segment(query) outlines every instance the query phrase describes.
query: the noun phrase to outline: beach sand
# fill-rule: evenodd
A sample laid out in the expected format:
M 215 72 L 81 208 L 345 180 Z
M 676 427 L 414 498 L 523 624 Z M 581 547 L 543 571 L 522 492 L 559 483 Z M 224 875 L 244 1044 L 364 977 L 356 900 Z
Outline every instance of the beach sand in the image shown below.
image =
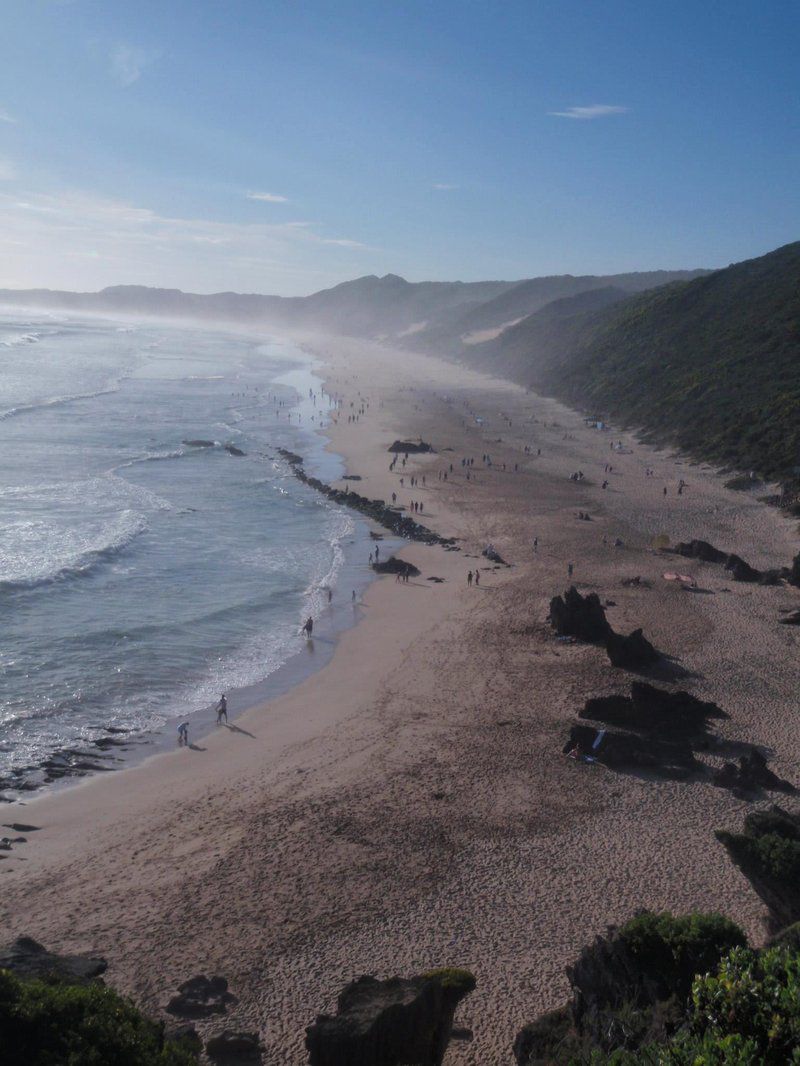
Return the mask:
M 800 591 L 734 583 L 721 567 L 680 560 L 706 593 L 691 593 L 661 579 L 676 563 L 650 549 L 654 537 L 703 538 L 759 567 L 786 565 L 797 550 L 796 523 L 747 494 L 728 491 L 714 470 L 638 444 L 630 435 L 587 428 L 578 414 L 509 384 L 434 359 L 351 340 L 312 337 L 306 342 L 323 359 L 328 390 L 370 405 L 356 424 L 343 417 L 330 431 L 332 449 L 343 455 L 362 495 L 423 501 L 422 523 L 461 542 L 461 553 L 413 543 L 402 554 L 422 571 L 406 585 L 386 576 L 368 587 L 359 624 L 342 635 L 331 663 L 285 695 L 236 719 L 196 745 L 2 811 L 6 819 L 42 826 L 1 862 L 3 931 L 32 936 L 54 949 L 100 953 L 109 960 L 108 982 L 158 1012 L 180 982 L 200 972 L 225 975 L 240 1002 L 203 1032 L 229 1027 L 261 1030 L 268 1064 L 303 1064 L 304 1029 L 355 975 L 410 975 L 440 965 L 467 966 L 479 982 L 456 1019 L 474 1038 L 452 1043 L 447 1064 L 511 1063 L 511 1043 L 522 1025 L 566 999 L 565 967 L 594 935 L 640 909 L 719 910 L 741 923 L 755 943 L 764 939 L 764 907 L 712 836 L 715 828 L 736 829 L 752 805 L 707 783 L 654 780 L 575 763 L 560 754 L 571 724 L 589 696 L 626 692 L 633 676 L 612 668 L 601 648 L 556 642 L 546 622 L 549 599 L 568 588 L 567 563 L 574 562 L 576 587 L 614 601 L 608 618 L 622 632 L 639 627 L 687 673 L 681 684 L 731 714 L 718 728 L 725 737 L 765 745 L 776 773 L 800 783 L 796 754 L 800 668 L 797 630 L 778 624 L 780 608 L 800 606 Z M 388 445 L 395 439 L 422 437 L 437 449 L 389 472 Z M 489 541 L 512 566 L 496 569 L 477 553 Z M 480 588 L 466 588 L 466 572 L 480 565 Z M 633 575 L 648 580 L 652 588 L 622 586 Z M 408 488 L 410 475 L 426 476 L 426 488 Z M 626 441 L 625 454 L 609 451 L 610 439 Z M 476 457 L 467 482 L 460 457 Z M 606 462 L 614 463 L 607 490 L 601 489 Z M 454 463 L 446 484 L 436 476 Z

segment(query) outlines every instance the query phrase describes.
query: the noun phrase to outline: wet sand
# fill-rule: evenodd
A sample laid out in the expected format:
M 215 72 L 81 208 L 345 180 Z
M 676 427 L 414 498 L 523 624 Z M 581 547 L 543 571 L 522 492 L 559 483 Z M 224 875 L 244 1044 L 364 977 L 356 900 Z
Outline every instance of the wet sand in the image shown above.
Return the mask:
M 331 663 L 288 693 L 248 712 L 190 749 L 157 756 L 142 765 L 0 813 L 42 827 L 1 861 L 3 930 L 34 936 L 53 949 L 100 952 L 109 959 L 108 981 L 155 1012 L 180 982 L 199 972 L 224 974 L 239 999 L 223 1025 L 261 1030 L 270 1064 L 303 1064 L 304 1026 L 332 1005 L 343 983 L 362 973 L 408 974 L 439 965 L 464 965 L 475 971 L 479 987 L 460 1009 L 458 1022 L 475 1036 L 450 1046 L 448 1065 L 512 1062 L 511 1045 L 520 1026 L 566 998 L 565 967 L 588 939 L 640 909 L 719 909 L 741 923 L 756 942 L 764 937 L 764 908 L 712 836 L 714 828 L 736 828 L 751 805 L 705 782 L 658 781 L 575 763 L 560 754 L 570 725 L 588 697 L 627 691 L 632 676 L 612 668 L 600 648 L 556 642 L 546 622 L 549 599 L 567 587 L 567 564 L 574 562 L 574 584 L 615 602 L 609 621 L 623 632 L 639 627 L 686 672 L 682 685 L 731 714 L 718 728 L 725 737 L 765 745 L 776 773 L 800 784 L 797 751 L 798 632 L 778 624 L 780 608 L 800 606 L 799 590 L 736 584 L 721 568 L 681 559 L 680 570 L 695 576 L 704 593 L 688 593 L 660 576 L 676 565 L 652 550 L 653 537 L 704 538 L 760 567 L 786 565 L 797 550 L 797 523 L 745 494 L 729 491 L 713 470 L 637 444 L 630 436 L 588 429 L 576 413 L 514 386 L 432 359 L 347 339 L 307 338 L 323 361 L 328 390 L 347 399 L 330 447 L 344 456 L 363 496 L 424 504 L 419 520 L 442 535 L 460 537 L 461 553 L 413 543 L 402 554 L 422 570 L 407 585 L 385 576 L 366 591 L 362 622 L 342 635 Z M 437 449 L 389 472 L 388 446 L 394 439 L 421 437 Z M 495 570 L 478 552 L 489 541 L 512 566 Z M 357 423 L 346 418 L 359 395 L 370 404 Z M 467 588 L 466 574 L 480 565 L 480 587 Z M 427 486 L 410 489 L 407 479 L 425 474 Z M 625 441 L 624 454 L 609 451 L 610 439 Z M 467 482 L 460 458 L 475 457 Z M 622 585 L 632 575 L 653 587 Z

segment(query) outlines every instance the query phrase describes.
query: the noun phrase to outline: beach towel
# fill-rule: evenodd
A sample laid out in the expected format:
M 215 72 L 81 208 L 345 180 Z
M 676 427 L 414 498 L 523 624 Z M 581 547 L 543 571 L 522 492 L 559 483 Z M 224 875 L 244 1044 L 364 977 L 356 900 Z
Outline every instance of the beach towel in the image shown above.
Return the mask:
M 605 735 L 606 731 L 605 729 L 599 730 L 592 746 L 592 751 L 597 751 Z

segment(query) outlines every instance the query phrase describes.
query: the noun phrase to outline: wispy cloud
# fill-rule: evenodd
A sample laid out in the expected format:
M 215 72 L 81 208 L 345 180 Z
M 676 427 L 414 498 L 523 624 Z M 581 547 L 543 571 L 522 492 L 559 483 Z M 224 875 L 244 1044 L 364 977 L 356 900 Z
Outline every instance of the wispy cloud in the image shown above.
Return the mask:
M 595 104 L 586 106 L 574 106 L 561 111 L 552 111 L 547 113 L 552 116 L 580 120 L 590 120 L 629 112 L 629 108 L 622 106 L 602 104 Z
M 455 184 L 447 183 L 434 183 L 432 187 L 434 190 L 441 191 L 448 191 L 455 190 L 459 187 Z
M 0 122 L 11 123 L 15 123 L 17 122 L 16 118 L 11 115 L 4 107 L 0 107 Z
M 52 193 L 27 191 L 24 195 L 0 191 L 0 286 L 51 285 L 70 288 L 91 288 L 119 282 L 182 286 L 206 291 L 236 289 L 243 291 L 271 291 L 285 287 L 289 278 L 316 276 L 332 282 L 353 269 L 353 258 L 371 249 L 351 238 L 326 236 L 321 227 L 311 222 L 249 223 L 165 216 L 149 209 L 79 191 Z
M 289 201 L 287 197 L 280 195 L 267 192 L 250 191 L 246 194 L 248 199 L 265 202 L 274 203 L 288 203 Z
M 320 238 L 320 243 L 327 245 L 332 245 L 345 248 L 360 249 L 365 249 L 368 247 L 360 242 L 350 239 L 342 239 Z
M 12 181 L 17 177 L 16 170 L 12 163 L 6 160 L 0 158 L 0 181 Z
M 112 75 L 121 86 L 128 87 L 137 81 L 141 76 L 144 70 L 160 58 L 161 53 L 125 43 L 120 43 L 112 48 L 109 56 Z

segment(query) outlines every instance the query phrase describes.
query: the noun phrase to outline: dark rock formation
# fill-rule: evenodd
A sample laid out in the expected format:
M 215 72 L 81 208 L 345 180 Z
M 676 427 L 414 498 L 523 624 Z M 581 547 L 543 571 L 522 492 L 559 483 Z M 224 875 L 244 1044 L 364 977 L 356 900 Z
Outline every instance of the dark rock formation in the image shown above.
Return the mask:
M 719 550 L 706 541 L 696 539 L 689 542 L 682 542 L 676 545 L 673 549 L 674 553 L 688 558 L 697 558 L 704 562 L 717 563 L 725 563 L 728 557 L 727 553 Z
M 184 439 L 182 443 L 187 446 L 202 448 L 207 448 L 214 447 L 216 442 L 212 440 L 200 439 Z
M 781 624 L 788 625 L 800 625 L 800 610 L 798 610 L 788 614 L 783 618 L 779 620 Z
M 245 452 L 236 446 L 230 443 L 225 443 L 224 448 L 227 452 L 233 456 L 238 457 L 243 457 L 245 454 Z
M 389 558 L 372 564 L 373 571 L 383 574 L 395 574 L 399 573 L 411 576 L 419 576 L 421 572 L 417 567 L 410 563 L 401 560 L 394 557 Z
M 766 584 L 776 584 L 780 577 L 780 571 L 761 572 L 751 566 L 739 556 L 733 553 L 725 553 L 703 540 L 693 540 L 687 543 L 680 543 L 673 549 L 674 553 L 690 558 L 696 558 L 706 562 L 723 564 L 726 570 L 730 572 L 734 580 L 754 583 L 759 581 Z
M 226 1030 L 208 1040 L 205 1050 L 209 1058 L 215 1063 L 237 1066 L 241 1063 L 260 1063 L 262 1059 L 262 1050 L 259 1035 L 254 1033 Z
M 630 670 L 641 670 L 653 665 L 661 659 L 661 655 L 644 636 L 641 628 L 626 636 L 610 631 L 606 641 L 606 651 L 613 666 Z
M 236 999 L 228 990 L 228 983 L 226 979 L 218 976 L 209 977 L 199 975 L 188 980 L 179 986 L 178 993 L 170 999 L 166 1007 L 168 1013 L 184 1018 L 201 1018 L 226 1011 L 228 1003 L 235 1003 Z
M 714 834 L 724 846 L 735 865 L 739 868 L 770 911 L 770 923 L 773 933 L 800 920 L 800 816 L 774 805 L 768 811 L 752 812 L 745 817 L 743 833 L 718 831 Z
M 18 977 L 44 979 L 54 977 L 73 983 L 85 983 L 102 975 L 107 969 L 106 959 L 77 955 L 59 955 L 51 952 L 30 937 L 19 937 L 0 948 L 0 969 L 8 969 Z
M 738 764 L 728 762 L 712 773 L 712 781 L 715 785 L 744 793 L 755 793 L 764 790 L 793 793 L 797 790 L 792 784 L 778 777 L 768 766 L 765 756 L 758 749 L 754 748 L 740 757 Z
M 342 480 L 349 481 L 361 481 L 362 479 L 361 475 L 351 474 L 346 474 L 348 475 L 343 475 Z
M 388 449 L 389 452 L 408 454 L 417 453 L 429 453 L 434 451 L 433 447 L 429 444 L 420 439 L 418 442 L 396 440 Z
M 401 1066 L 408 1063 L 417 1066 L 441 1066 L 451 1035 L 454 1013 L 459 1002 L 475 988 L 475 978 L 465 970 L 439 970 L 411 979 L 394 978 L 383 982 L 367 975 L 349 984 L 338 997 L 336 1016 L 321 1015 L 305 1032 L 310 1066 Z
M 163 1034 L 165 1041 L 170 1041 L 181 1044 L 195 1056 L 199 1056 L 203 1049 L 203 1042 L 194 1026 L 188 1023 L 166 1022 Z
M 791 566 L 787 571 L 786 577 L 788 582 L 796 587 L 800 587 L 800 552 L 794 558 Z
M 438 544 L 449 550 L 459 550 L 454 538 L 444 538 L 390 506 L 382 500 L 371 500 L 348 490 L 337 490 L 315 478 L 307 475 L 304 470 L 302 457 L 283 449 L 278 449 L 279 455 L 289 463 L 295 476 L 301 481 L 340 505 L 354 509 L 401 537 L 429 544 Z
M 563 596 L 555 596 L 550 603 L 549 619 L 558 636 L 569 636 L 592 643 L 605 642 L 613 631 L 606 618 L 604 609 L 597 593 L 590 593 L 583 597 L 573 585 Z
M 732 574 L 734 580 L 753 583 L 762 580 L 763 574 L 752 567 L 737 555 L 731 553 L 728 557 L 725 563 L 725 569 Z
M 481 551 L 482 556 L 495 563 L 506 566 L 511 565 L 507 563 L 493 547 L 488 546 Z

